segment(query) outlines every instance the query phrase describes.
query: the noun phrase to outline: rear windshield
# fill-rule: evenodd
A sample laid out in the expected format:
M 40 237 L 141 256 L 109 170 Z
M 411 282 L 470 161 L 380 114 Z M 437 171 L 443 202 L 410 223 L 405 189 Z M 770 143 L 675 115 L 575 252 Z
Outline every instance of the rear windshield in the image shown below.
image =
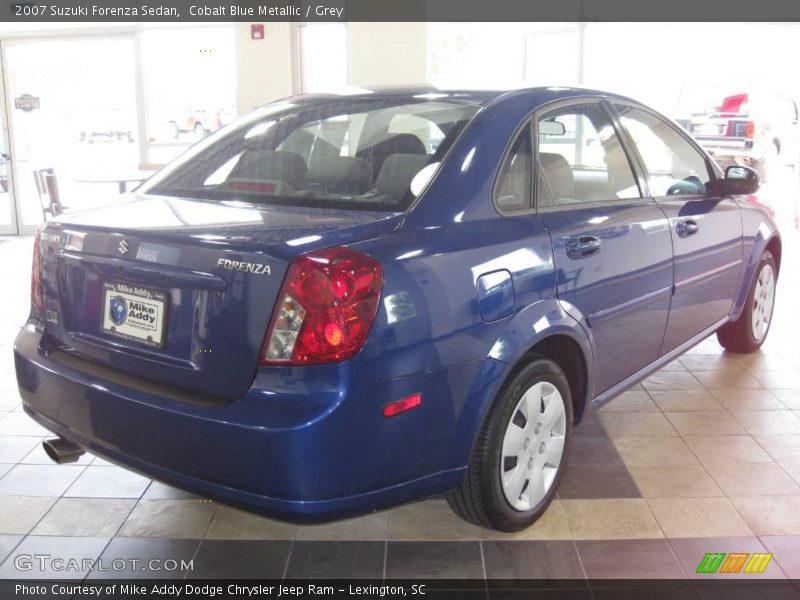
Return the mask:
M 291 101 L 270 105 L 211 136 L 188 151 L 141 188 L 140 192 L 169 196 L 343 209 L 404 211 L 420 191 L 452 143 L 477 110 L 477 106 L 442 100 L 337 99 L 291 105 Z

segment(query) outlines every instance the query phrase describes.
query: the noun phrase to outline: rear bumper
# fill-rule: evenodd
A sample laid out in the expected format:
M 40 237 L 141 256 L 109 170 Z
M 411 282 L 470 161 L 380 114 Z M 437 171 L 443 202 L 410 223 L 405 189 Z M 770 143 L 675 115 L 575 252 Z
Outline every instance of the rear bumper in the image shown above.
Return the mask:
M 299 522 L 322 522 L 387 507 L 447 491 L 460 483 L 466 464 L 464 449 L 471 445 L 472 425 L 464 428 L 466 397 L 476 378 L 499 374 L 499 366 L 490 359 L 460 365 L 441 372 L 425 373 L 377 384 L 357 378 L 353 362 L 308 369 L 260 369 L 250 392 L 236 402 L 214 405 L 193 404 L 122 386 L 56 362 L 43 348 L 42 333 L 29 326 L 19 333 L 14 350 L 18 381 L 25 411 L 46 428 L 109 460 L 188 491 L 282 519 Z M 399 417 L 384 420 L 380 410 L 385 403 L 415 392 L 423 393 L 423 406 Z
M 711 137 L 695 136 L 695 138 L 714 158 L 722 160 L 726 159 L 735 159 L 747 161 L 755 161 L 763 158 L 764 152 L 764 146 L 757 140 L 747 140 L 743 138 L 724 139 L 717 137 Z

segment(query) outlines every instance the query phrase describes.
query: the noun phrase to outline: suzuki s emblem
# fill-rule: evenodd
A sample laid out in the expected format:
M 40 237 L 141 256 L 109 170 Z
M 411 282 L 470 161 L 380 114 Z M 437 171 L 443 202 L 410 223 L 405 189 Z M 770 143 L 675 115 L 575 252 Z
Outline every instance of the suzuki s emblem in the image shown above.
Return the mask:
M 126 239 L 122 239 L 119 243 L 118 245 L 118 249 L 121 254 L 124 255 L 128 252 L 130 247 L 129 243 Z

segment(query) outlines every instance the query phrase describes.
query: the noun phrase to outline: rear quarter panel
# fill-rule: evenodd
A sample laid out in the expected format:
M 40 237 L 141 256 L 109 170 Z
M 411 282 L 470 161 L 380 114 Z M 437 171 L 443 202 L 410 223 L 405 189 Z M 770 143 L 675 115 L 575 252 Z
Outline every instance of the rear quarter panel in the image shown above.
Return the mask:
M 515 318 L 523 309 L 555 298 L 555 276 L 549 238 L 538 219 L 504 219 L 499 218 L 413 231 L 401 230 L 391 235 L 353 246 L 380 260 L 384 266 L 384 287 L 380 307 L 367 344 L 361 355 L 375 381 L 382 381 L 421 372 L 444 369 L 456 364 L 487 358 Z M 480 312 L 477 281 L 480 275 L 504 269 L 512 275 L 514 307 L 510 315 L 490 322 L 485 321 Z M 505 361 L 510 354 L 507 349 L 500 354 Z
M 380 260 L 384 266 L 384 289 L 377 316 L 366 346 L 357 358 L 372 380 L 381 385 L 405 380 L 425 386 L 426 382 L 449 381 L 447 388 L 437 387 L 429 397 L 423 390 L 407 388 L 409 393 L 423 391 L 423 409 L 397 420 L 397 426 L 413 438 L 415 447 L 442 456 L 441 469 L 463 467 L 468 461 L 474 440 L 495 396 L 512 369 L 537 340 L 556 333 L 565 333 L 578 341 L 591 365 L 590 343 L 579 323 L 563 311 L 556 297 L 556 279 L 549 236 L 536 214 L 519 218 L 499 218 L 451 224 L 447 226 L 412 231 L 404 230 L 352 246 Z M 510 271 L 513 283 L 514 307 L 510 315 L 488 322 L 482 317 L 478 297 L 478 276 L 500 270 Z M 403 423 L 404 419 L 415 424 L 409 431 Z M 470 380 L 453 380 L 467 376 Z

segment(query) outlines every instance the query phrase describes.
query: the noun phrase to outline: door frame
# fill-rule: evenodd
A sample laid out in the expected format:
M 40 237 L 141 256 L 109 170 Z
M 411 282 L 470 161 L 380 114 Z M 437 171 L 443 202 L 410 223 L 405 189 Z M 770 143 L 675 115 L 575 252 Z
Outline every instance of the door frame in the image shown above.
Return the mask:
M 137 26 L 121 28 L 117 31 L 97 31 L 81 29 L 66 32 L 62 31 L 3 37 L 0 41 L 0 92 L 2 96 L 0 103 L 3 120 L 1 124 L 5 137 L 7 152 L 12 158 L 10 166 L 7 170 L 9 181 L 9 190 L 14 189 L 13 182 L 21 176 L 17 171 L 16 163 L 13 159 L 16 153 L 13 118 L 7 108 L 14 105 L 10 93 L 7 47 L 12 46 L 21 46 L 43 42 L 113 40 L 127 39 L 131 41 L 134 54 L 134 71 L 131 75 L 134 81 L 136 129 L 139 141 L 139 161 L 141 165 L 147 162 L 147 134 L 143 63 L 141 47 L 142 42 L 141 29 Z M 9 235 L 33 235 L 39 226 L 35 224 L 25 224 L 21 217 L 21 205 L 12 191 L 12 220 L 15 230 Z
M 4 50 L 2 44 L 0 44 L 0 136 L 7 155 L 13 157 L 13 153 L 10 145 L 11 141 L 10 122 L 7 106 L 5 90 L 5 71 Z M 19 233 L 18 222 L 18 210 L 15 198 L 14 187 L 14 168 L 13 159 L 6 162 L 6 171 L 7 191 L 10 202 L 10 223 L 8 226 L 0 225 L 0 235 L 16 235 Z

